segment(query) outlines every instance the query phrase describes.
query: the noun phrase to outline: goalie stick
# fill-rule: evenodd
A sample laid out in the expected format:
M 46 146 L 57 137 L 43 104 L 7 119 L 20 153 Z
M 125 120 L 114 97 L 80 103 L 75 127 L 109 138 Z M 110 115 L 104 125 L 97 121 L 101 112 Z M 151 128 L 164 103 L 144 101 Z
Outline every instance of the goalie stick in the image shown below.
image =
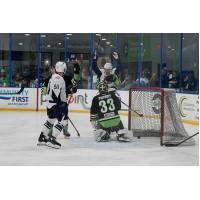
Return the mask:
M 80 99 L 80 102 L 82 106 L 85 110 L 90 110 L 91 108 L 84 103 L 82 99 Z M 137 115 L 140 115 L 138 116 L 143 117 L 143 115 L 134 110 L 130 109 L 121 109 L 121 111 L 132 111 L 137 113 Z
M 195 133 L 194 135 L 190 136 L 189 137 L 185 139 L 180 142 L 176 143 L 169 143 L 163 144 L 167 147 L 173 147 L 178 146 L 190 139 L 199 134 L 199 132 Z
M 123 104 L 127 107 L 129 111 L 132 111 L 138 115 L 138 116 L 143 117 L 144 115 L 140 113 L 139 113 L 135 110 L 131 109 L 126 103 L 121 100 L 120 100 L 122 104 Z
M 22 93 L 24 89 L 23 85 L 18 92 L 10 93 L 0 93 L 0 95 L 16 95 Z

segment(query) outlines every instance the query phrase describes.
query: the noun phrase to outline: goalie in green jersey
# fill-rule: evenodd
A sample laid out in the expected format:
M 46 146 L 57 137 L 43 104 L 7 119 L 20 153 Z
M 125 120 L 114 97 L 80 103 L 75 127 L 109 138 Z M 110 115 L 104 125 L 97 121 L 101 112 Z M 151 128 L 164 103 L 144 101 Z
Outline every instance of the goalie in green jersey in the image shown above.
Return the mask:
M 115 92 L 108 92 L 108 87 L 107 83 L 104 81 L 99 83 L 99 94 L 94 97 L 92 101 L 92 104 L 90 112 L 90 119 L 93 129 L 94 127 L 94 132 L 95 140 L 98 142 L 103 142 L 111 140 L 111 136 L 115 135 L 117 140 L 120 142 L 130 142 L 130 138 L 128 136 L 127 138 L 128 132 L 128 130 L 124 128 L 123 124 L 118 113 L 118 112 L 121 108 L 121 102 L 119 98 L 120 97 L 117 97 Z

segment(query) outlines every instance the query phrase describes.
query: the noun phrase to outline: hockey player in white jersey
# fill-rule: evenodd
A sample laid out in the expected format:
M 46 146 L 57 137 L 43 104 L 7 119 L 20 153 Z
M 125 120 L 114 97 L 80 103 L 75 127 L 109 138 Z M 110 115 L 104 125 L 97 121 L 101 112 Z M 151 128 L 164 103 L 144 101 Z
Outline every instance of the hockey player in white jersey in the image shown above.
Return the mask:
M 62 119 L 65 118 L 67 106 L 66 87 L 65 81 L 64 81 L 63 77 L 62 77 L 66 70 L 66 64 L 63 62 L 57 62 L 55 66 L 55 69 L 56 73 L 52 75 L 49 81 L 47 88 L 47 94 L 46 98 L 47 102 L 47 115 L 48 117 L 42 128 L 42 131 L 38 139 L 38 145 L 43 145 L 48 146 L 54 148 L 60 148 L 61 144 L 56 141 L 56 138 L 60 133 L 65 125 L 66 120 Z M 49 131 L 53 126 L 53 130 L 52 135 L 48 136 Z

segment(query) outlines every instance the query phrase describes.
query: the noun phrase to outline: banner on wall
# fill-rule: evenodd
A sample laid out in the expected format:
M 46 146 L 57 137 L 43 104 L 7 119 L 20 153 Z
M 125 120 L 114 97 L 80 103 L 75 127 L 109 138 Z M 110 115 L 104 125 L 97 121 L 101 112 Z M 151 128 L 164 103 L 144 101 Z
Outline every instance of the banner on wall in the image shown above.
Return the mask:
M 1 88 L 0 91 L 0 93 L 11 93 L 8 95 L 0 95 L 0 108 L 3 109 L 7 109 L 7 110 L 11 109 L 11 110 L 15 108 L 18 109 L 29 109 L 33 110 L 36 109 L 36 105 L 37 101 L 36 100 L 37 90 L 34 88 L 25 88 L 22 93 L 18 94 L 11 94 L 19 91 L 19 89 L 17 88 Z
M 92 101 L 93 97 L 97 95 L 98 91 L 96 90 L 91 90 L 79 89 L 77 93 L 73 94 L 73 96 L 70 103 L 69 108 L 70 109 L 74 111 L 84 111 L 84 109 L 81 103 L 82 100 L 86 106 L 90 108 L 91 106 Z M 46 101 L 45 97 L 42 97 L 41 93 L 41 89 L 39 92 L 39 110 L 47 109 L 46 108 Z M 121 98 L 124 102 L 128 104 L 128 92 L 126 91 L 119 91 L 119 94 Z M 123 109 L 127 109 L 127 107 L 123 105 L 122 106 Z
M 38 111 L 46 110 L 46 104 L 45 97 L 42 97 L 41 93 L 41 89 L 38 90 L 38 99 L 37 96 L 37 88 L 25 88 L 21 94 L 15 95 L 12 94 L 8 95 L 0 95 L 0 110 L 37 110 L 37 98 L 38 100 Z M 182 118 L 184 122 L 192 124 L 198 125 L 199 121 L 199 96 L 190 94 L 176 94 L 179 111 Z M 72 96 L 71 102 L 69 106 L 69 110 L 73 112 L 90 112 L 82 106 L 81 101 L 83 101 L 86 107 L 90 108 L 93 97 L 99 92 L 96 90 L 91 90 L 79 89 L 77 93 Z M 129 96 L 128 91 L 118 91 L 119 95 L 123 101 L 127 104 L 129 103 Z M 1 88 L 0 93 L 11 93 L 18 92 L 20 88 Z M 128 108 L 122 104 L 123 110 Z M 121 113 L 127 114 L 126 110 Z
M 182 119 L 192 120 L 197 121 L 199 121 L 199 95 L 185 94 L 176 94 L 178 106 L 180 115 L 181 115 Z

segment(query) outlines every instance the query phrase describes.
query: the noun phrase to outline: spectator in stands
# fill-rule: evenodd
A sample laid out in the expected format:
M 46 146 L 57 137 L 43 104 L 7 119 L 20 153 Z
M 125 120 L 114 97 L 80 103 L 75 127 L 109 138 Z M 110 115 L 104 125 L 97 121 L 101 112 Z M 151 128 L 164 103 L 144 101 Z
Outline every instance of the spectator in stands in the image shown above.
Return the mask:
M 197 89 L 197 79 L 195 78 L 194 71 L 190 71 L 188 75 L 188 78 L 185 84 L 184 89 L 184 90 L 191 91 L 196 91 Z
M 149 83 L 150 87 L 158 87 L 159 85 L 159 81 L 158 77 L 156 73 L 153 73 L 150 79 Z
M 88 70 L 86 65 L 83 65 L 81 71 L 81 83 L 80 84 L 81 88 L 87 88 L 88 84 L 89 76 L 89 72 L 88 74 L 89 70 Z
M 22 80 L 24 86 L 26 87 L 30 87 L 30 83 L 32 79 L 32 77 L 30 76 L 32 76 L 28 68 L 26 69 L 22 72 L 23 77 Z
M 137 85 L 139 85 L 143 87 L 145 87 L 149 86 L 149 82 L 148 75 L 149 77 L 149 72 L 147 68 L 146 68 L 142 71 L 140 79 L 140 85 L 139 83 L 139 79 L 136 80 Z
M 13 87 L 21 87 L 22 77 L 20 74 L 21 73 L 16 73 L 14 77 L 13 78 Z
M 169 88 L 178 88 L 179 86 L 179 77 L 178 72 L 176 69 L 174 72 L 173 70 L 171 77 L 169 77 Z
M 0 67 L 0 87 L 4 87 L 8 86 L 8 81 L 9 79 L 7 75 L 6 70 L 4 67 Z
M 169 79 L 167 67 L 164 67 L 162 71 L 162 86 L 160 87 L 164 88 L 168 88 L 169 86 Z

